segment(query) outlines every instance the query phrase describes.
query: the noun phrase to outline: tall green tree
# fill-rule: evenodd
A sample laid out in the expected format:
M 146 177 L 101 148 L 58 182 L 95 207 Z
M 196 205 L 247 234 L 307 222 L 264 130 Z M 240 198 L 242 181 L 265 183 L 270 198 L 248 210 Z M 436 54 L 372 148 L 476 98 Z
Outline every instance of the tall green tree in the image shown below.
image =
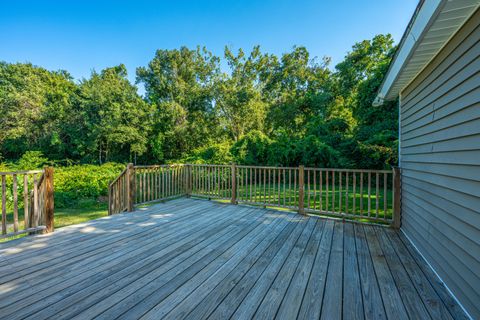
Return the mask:
M 127 78 L 127 70 L 123 64 L 115 67 L 104 69 L 99 73 L 93 72 L 90 78 L 81 82 L 79 86 L 78 112 L 81 120 L 74 125 L 79 135 L 75 142 L 81 157 L 102 163 L 106 161 L 129 161 L 137 155 L 141 155 L 147 151 L 148 139 L 150 129 L 152 112 L 151 108 L 137 93 L 137 88 L 130 83 Z
M 236 56 L 227 46 L 225 49 L 225 59 L 230 69 L 228 74 L 224 74 L 216 85 L 215 105 L 218 117 L 227 134 L 235 141 L 239 140 L 248 132 L 252 130 L 264 131 L 265 119 L 268 109 L 268 103 L 262 93 L 262 88 L 264 84 L 260 78 L 260 72 L 270 57 L 261 53 L 258 45 L 252 51 L 248 57 L 241 48 Z
M 73 113 L 72 108 L 72 102 L 76 95 L 77 88 L 70 75 L 65 71 L 52 72 L 40 67 L 36 67 L 31 64 L 10 64 L 0 61 L 0 139 L 1 153 L 8 158 L 18 158 L 25 152 L 29 150 L 43 150 L 44 154 L 53 159 L 59 159 L 71 156 L 69 137 L 65 133 Z
M 145 86 L 147 102 L 155 106 L 153 129 L 150 145 L 152 152 L 157 160 L 163 161 L 167 159 L 177 159 L 185 156 L 188 152 L 217 139 L 218 125 L 213 113 L 214 101 L 214 95 L 213 88 L 219 75 L 219 58 L 215 56 L 204 48 L 198 47 L 194 50 L 183 47 L 178 50 L 158 50 L 148 66 L 137 69 L 137 82 Z

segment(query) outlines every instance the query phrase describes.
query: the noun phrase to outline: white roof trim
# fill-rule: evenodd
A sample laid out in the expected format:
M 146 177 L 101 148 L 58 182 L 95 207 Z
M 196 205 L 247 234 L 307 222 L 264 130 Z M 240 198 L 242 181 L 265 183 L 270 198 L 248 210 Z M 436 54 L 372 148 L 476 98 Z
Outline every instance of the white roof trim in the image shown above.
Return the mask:
M 404 89 L 435 56 L 448 41 L 477 9 L 480 4 L 480 0 L 425 0 L 417 10 L 404 35 L 382 84 L 373 105 L 381 105 L 384 100 L 393 100 L 397 98 L 402 89 Z

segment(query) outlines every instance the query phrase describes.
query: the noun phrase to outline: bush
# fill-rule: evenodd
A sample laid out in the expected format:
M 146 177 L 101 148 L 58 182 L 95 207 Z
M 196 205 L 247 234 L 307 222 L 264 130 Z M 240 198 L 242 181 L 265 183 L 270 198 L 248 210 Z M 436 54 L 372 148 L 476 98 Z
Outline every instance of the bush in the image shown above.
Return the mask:
M 30 170 L 42 168 L 44 166 L 49 162 L 48 158 L 44 157 L 43 153 L 40 151 L 27 151 L 20 158 L 15 166 L 16 170 Z
M 60 208 L 72 205 L 83 199 L 96 199 L 108 196 L 108 184 L 114 179 L 125 169 L 125 165 L 116 163 L 108 163 L 101 165 L 77 165 L 66 167 L 59 167 L 55 168 L 54 180 L 55 194 L 55 206 Z
M 249 165 L 255 165 L 264 164 L 267 162 L 268 154 L 268 148 L 271 142 L 267 136 L 261 132 L 256 130 L 252 130 L 246 135 L 235 143 L 231 148 L 231 152 L 235 158 L 236 163 L 240 164 Z
M 232 154 L 230 150 L 232 146 L 227 142 L 223 142 L 200 148 L 194 151 L 193 154 L 182 161 L 186 163 L 195 163 L 218 164 L 227 164 L 232 162 L 233 158 Z

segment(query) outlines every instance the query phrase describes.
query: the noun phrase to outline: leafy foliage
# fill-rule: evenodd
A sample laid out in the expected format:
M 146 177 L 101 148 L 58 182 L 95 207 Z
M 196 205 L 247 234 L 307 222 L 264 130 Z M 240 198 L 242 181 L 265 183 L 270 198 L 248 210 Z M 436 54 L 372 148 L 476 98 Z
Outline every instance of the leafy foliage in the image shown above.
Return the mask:
M 162 163 L 180 161 L 288 166 L 301 164 L 320 167 L 387 168 L 397 163 L 397 103 L 388 103 L 378 108 L 371 105 L 392 57 L 393 43 L 391 35 L 378 35 L 371 39 L 356 43 L 341 63 L 331 68 L 329 58 L 313 59 L 305 47 L 296 47 L 279 57 L 264 52 L 257 46 L 247 53 L 241 49 L 236 52 L 227 47 L 222 58 L 215 56 L 205 48 L 158 50 L 148 65 L 136 70 L 137 82 L 145 87 L 145 97 L 137 94 L 137 88 L 128 81 L 125 65 L 120 65 L 93 72 L 89 78 L 76 83 L 66 71 L 53 72 L 28 64 L 0 63 L 0 157 L 23 168 L 40 166 L 46 163 L 65 164 L 101 164 L 112 162 Z M 90 170 L 106 179 L 119 169 L 116 165 L 104 164 L 96 173 L 97 167 L 81 166 L 59 169 L 59 191 L 73 198 L 101 195 L 100 189 L 107 185 L 86 172 Z M 73 175 L 71 182 L 63 173 Z

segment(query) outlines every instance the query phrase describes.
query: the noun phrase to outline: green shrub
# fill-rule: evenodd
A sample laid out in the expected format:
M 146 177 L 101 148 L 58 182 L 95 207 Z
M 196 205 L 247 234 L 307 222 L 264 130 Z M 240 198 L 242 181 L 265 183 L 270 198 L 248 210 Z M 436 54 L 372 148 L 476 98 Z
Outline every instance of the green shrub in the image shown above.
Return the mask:
M 118 176 L 125 167 L 125 164 L 109 163 L 101 165 L 77 165 L 65 167 L 59 167 L 55 168 L 54 180 L 55 194 L 55 204 L 58 208 L 69 206 L 76 203 L 81 199 L 87 199 L 85 198 L 96 199 L 108 196 L 108 186 L 110 182 Z

